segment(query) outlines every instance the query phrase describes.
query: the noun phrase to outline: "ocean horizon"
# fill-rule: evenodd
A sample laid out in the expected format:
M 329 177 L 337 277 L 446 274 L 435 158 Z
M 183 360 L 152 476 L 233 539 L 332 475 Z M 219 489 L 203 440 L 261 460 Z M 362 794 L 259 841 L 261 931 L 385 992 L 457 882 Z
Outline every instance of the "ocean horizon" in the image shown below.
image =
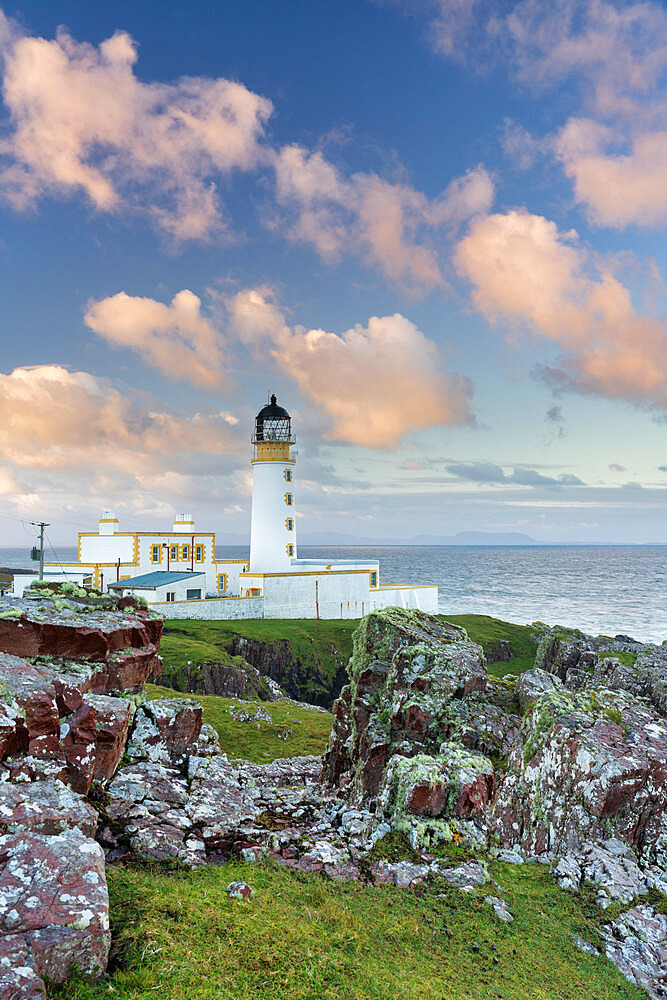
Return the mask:
M 577 628 L 593 634 L 627 634 L 641 641 L 660 643 L 667 638 L 667 545 L 388 545 L 299 546 L 301 556 L 328 559 L 344 550 L 347 558 L 377 558 L 380 563 L 380 585 L 413 584 L 436 584 L 439 589 L 439 611 L 443 614 L 482 614 L 521 624 L 537 621 Z M 0 547 L 0 567 L 31 569 L 36 565 L 30 560 L 30 546 Z M 48 562 L 77 560 L 76 547 L 58 546 L 44 554 Z M 216 547 L 216 558 L 242 558 L 249 553 L 246 545 L 220 545 Z

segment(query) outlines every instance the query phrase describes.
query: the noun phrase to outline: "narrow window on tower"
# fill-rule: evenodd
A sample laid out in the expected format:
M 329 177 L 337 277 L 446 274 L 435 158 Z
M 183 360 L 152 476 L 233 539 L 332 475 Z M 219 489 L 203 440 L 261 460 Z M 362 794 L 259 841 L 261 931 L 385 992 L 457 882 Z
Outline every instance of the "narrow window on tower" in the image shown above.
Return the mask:
M 286 505 L 291 506 L 293 505 L 293 495 L 290 493 L 286 493 L 284 496 L 285 501 Z
M 287 530 L 290 531 L 294 530 L 294 522 L 292 518 L 287 518 L 285 522 Z
M 292 470 L 290 469 L 285 469 L 284 472 L 284 477 L 287 482 L 291 482 L 292 480 Z
M 195 554 L 195 558 L 197 562 L 203 562 L 203 545 L 196 545 Z
M 288 556 L 292 557 L 294 554 L 294 544 L 290 543 L 286 545 L 286 551 Z
M 376 571 L 371 571 L 370 574 L 370 587 L 372 588 L 376 588 L 377 586 L 377 579 L 378 575 Z

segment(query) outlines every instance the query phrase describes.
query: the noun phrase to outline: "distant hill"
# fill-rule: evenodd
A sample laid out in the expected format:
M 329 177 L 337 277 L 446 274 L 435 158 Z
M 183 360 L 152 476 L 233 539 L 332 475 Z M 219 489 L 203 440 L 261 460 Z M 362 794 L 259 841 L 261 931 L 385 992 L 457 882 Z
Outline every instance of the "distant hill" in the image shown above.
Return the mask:
M 359 536 L 333 532 L 298 533 L 298 542 L 304 546 L 363 546 L 404 545 L 441 546 L 452 545 L 487 545 L 491 546 L 508 545 L 535 545 L 542 544 L 526 534 L 511 532 L 502 533 L 467 531 L 450 536 L 422 534 L 407 538 Z M 249 536 L 226 533 L 216 533 L 216 545 L 221 546 L 228 545 L 249 546 Z

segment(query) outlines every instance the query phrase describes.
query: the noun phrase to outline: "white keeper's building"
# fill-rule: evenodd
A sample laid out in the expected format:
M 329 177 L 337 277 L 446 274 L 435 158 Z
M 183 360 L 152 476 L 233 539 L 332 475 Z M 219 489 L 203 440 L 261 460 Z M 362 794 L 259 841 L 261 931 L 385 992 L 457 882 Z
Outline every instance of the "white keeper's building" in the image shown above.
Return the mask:
M 215 550 L 215 533 L 198 531 L 191 515 L 179 515 L 168 532 L 122 531 L 113 513 L 103 513 L 97 532 L 78 533 L 78 562 L 67 564 L 45 563 L 45 578 L 63 580 L 62 576 L 120 594 L 136 594 L 170 618 L 359 618 L 374 609 L 397 606 L 438 613 L 438 587 L 430 585 L 382 585 L 378 560 L 333 560 L 299 559 L 297 550 L 294 437 L 289 414 L 272 398 L 256 417 L 252 443 L 253 486 L 249 559 L 217 560 Z

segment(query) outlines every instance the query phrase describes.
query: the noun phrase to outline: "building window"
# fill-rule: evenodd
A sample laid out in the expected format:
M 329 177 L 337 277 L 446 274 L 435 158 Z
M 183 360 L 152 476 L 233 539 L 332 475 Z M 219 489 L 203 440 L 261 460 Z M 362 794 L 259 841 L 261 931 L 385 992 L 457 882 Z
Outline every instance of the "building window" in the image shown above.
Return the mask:
M 290 557 L 294 555 L 294 544 L 290 543 L 286 545 L 286 551 L 288 556 L 290 556 Z
M 370 588 L 377 588 L 377 580 L 378 576 L 377 571 L 370 571 Z
M 177 544 L 175 544 L 170 546 L 170 559 L 174 561 L 178 561 L 178 555 L 179 549 Z
M 285 522 L 287 530 L 290 531 L 294 530 L 294 520 L 291 518 L 287 518 Z
M 166 595 L 166 600 L 169 604 L 170 603 L 175 601 L 175 592 L 167 592 Z
M 182 554 L 181 559 L 187 561 L 190 557 L 190 546 L 184 543 L 181 548 L 182 548 Z
M 161 563 L 161 546 L 155 544 L 151 546 L 151 561 L 154 563 Z
M 204 554 L 204 549 L 203 545 L 199 544 L 195 548 L 195 560 L 198 562 L 203 562 Z
M 186 600 L 201 600 L 201 589 L 188 589 L 186 592 Z
M 286 493 L 284 496 L 285 501 L 286 505 L 291 506 L 293 505 L 293 495 L 290 493 Z
M 219 592 L 223 592 L 227 590 L 227 583 L 228 579 L 227 574 L 223 573 L 218 574 L 218 583 L 217 588 Z
M 285 469 L 284 472 L 284 477 L 287 482 L 291 482 L 292 480 L 292 470 L 290 469 Z

